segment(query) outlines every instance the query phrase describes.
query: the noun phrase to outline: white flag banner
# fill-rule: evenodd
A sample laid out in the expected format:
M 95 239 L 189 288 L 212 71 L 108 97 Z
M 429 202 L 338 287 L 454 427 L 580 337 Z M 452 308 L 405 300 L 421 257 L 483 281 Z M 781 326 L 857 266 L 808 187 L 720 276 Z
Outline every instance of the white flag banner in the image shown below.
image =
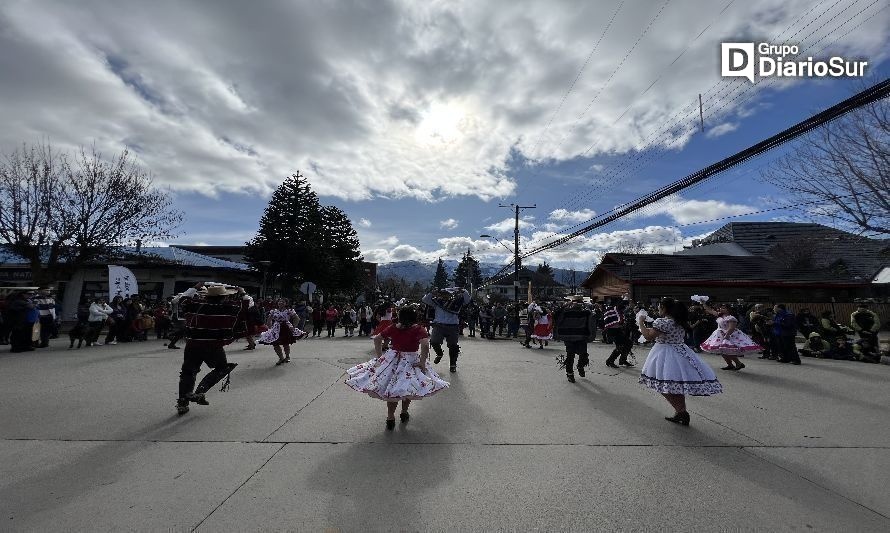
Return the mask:
M 125 298 L 134 295 L 138 294 L 138 284 L 135 276 L 128 268 L 115 265 L 108 265 L 109 275 L 109 299 L 113 299 L 116 296 L 121 296 Z

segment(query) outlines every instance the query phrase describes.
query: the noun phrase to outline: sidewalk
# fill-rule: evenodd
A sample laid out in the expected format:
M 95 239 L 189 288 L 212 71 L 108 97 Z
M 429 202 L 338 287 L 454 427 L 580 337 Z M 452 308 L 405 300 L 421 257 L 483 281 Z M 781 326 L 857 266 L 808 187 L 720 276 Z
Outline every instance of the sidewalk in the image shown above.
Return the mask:
M 885 490 L 890 467 L 886 398 L 890 366 L 808 359 L 799 367 L 750 358 L 743 372 L 717 372 L 727 392 L 712 398 L 689 398 L 692 426 L 680 427 L 662 420 L 672 411 L 663 399 L 636 384 L 639 369 L 612 370 L 603 365 L 610 347 L 591 343 L 592 368 L 573 385 L 554 364 L 562 343 L 552 342 L 547 350 L 524 349 L 517 343 L 465 338 L 457 375 L 438 365 L 451 387 L 435 397 L 412 403 L 410 423 L 384 432 L 384 403 L 357 394 L 342 384 L 344 369 L 369 357 L 371 343 L 365 338 L 305 340 L 294 347 L 293 363 L 276 367 L 272 348 L 230 349 L 230 360 L 239 363 L 229 392 L 211 391 L 207 405 L 178 418 L 173 409 L 181 351 L 166 350 L 159 341 L 71 350 L 59 339 L 50 349 L 23 354 L 0 353 L 0 506 L 4 530 L 15 531 L 236 531 L 541 530 L 554 531 L 655 530 L 688 531 L 757 530 L 887 531 L 890 527 L 890 503 Z M 705 356 L 711 367 L 721 367 L 719 357 Z M 635 349 L 640 367 L 647 350 Z

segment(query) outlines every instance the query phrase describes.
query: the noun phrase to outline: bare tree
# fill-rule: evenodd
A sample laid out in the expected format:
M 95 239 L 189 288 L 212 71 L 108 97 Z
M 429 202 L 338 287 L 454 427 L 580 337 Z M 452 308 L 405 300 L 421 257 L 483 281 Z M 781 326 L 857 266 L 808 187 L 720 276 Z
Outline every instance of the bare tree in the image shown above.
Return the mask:
M 82 150 L 73 158 L 55 153 L 48 144 L 17 149 L 0 162 L 0 242 L 30 263 L 33 283 L 43 284 L 54 281 L 93 261 L 113 256 L 119 247 L 137 240 L 155 240 L 169 238 L 182 219 L 182 213 L 172 209 L 169 193 L 153 188 L 151 177 L 138 166 L 126 150 L 112 160 L 105 160 L 94 147 L 89 152 Z
M 763 174 L 763 180 L 787 192 L 796 202 L 809 204 L 800 209 L 810 219 L 829 222 L 850 229 L 887 235 L 890 231 L 890 103 L 885 99 L 863 107 L 806 135 L 789 154 L 781 158 Z
M 784 268 L 788 270 L 810 270 L 815 268 L 817 256 L 816 248 L 811 243 L 804 241 L 790 241 L 775 245 L 769 248 L 768 253 L 770 257 Z

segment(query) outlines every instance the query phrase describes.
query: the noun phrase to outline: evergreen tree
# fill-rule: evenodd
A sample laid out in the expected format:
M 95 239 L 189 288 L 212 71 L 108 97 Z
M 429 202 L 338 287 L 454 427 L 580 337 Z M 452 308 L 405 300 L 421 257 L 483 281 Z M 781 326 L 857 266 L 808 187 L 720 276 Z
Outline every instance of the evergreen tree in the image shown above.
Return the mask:
M 448 280 L 447 272 L 446 272 L 443 260 L 439 258 L 435 275 L 433 282 L 433 286 L 437 289 L 443 289 L 447 286 Z
M 546 276 L 552 279 L 554 274 L 553 268 L 545 261 L 544 263 L 538 265 L 536 272 L 539 274 Z
M 260 227 L 255 237 L 248 244 L 247 259 L 259 269 L 274 274 L 281 274 L 285 293 L 292 294 L 301 281 L 312 281 L 328 292 L 339 290 L 352 291 L 363 281 L 363 275 L 357 235 L 348 218 L 340 209 L 332 206 L 322 206 L 305 177 L 298 173 L 288 178 L 276 189 L 260 221 Z M 260 262 L 269 261 L 268 266 L 259 266 Z
M 319 275 L 319 282 L 328 287 L 351 293 L 361 287 L 364 281 L 362 261 L 358 236 L 349 219 L 343 211 L 334 206 L 322 206 L 321 211 L 322 230 L 320 235 L 321 249 L 318 253 L 320 259 L 324 260 L 328 271 Z
M 482 276 L 479 262 L 472 256 L 468 250 L 458 265 L 453 276 L 453 280 L 456 286 L 464 287 L 469 290 L 468 283 L 474 287 L 479 287 L 482 283 Z

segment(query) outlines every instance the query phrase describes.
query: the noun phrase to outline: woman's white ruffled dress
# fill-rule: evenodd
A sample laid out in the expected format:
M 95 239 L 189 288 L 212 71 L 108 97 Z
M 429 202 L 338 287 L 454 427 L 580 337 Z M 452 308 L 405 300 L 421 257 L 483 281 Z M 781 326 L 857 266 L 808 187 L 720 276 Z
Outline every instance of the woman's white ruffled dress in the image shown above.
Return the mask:
M 758 351 L 764 349 L 749 336 L 736 328 L 729 337 L 725 337 L 725 332 L 729 330 L 729 324 L 734 322 L 737 326 L 737 319 L 729 315 L 716 317 L 718 329 L 714 331 L 710 337 L 700 344 L 700 348 L 706 352 L 721 355 L 744 356 L 745 353 L 752 351 Z
M 447 388 L 449 384 L 440 377 L 428 362 L 425 372 L 413 365 L 420 360 L 419 352 L 402 352 L 390 349 L 380 357 L 355 366 L 347 370 L 346 385 L 357 391 L 378 399 L 387 401 L 418 400 Z
M 639 382 L 647 387 L 664 394 L 678 394 L 698 396 L 706 396 L 722 393 L 722 387 L 713 370 L 690 348 L 684 342 L 685 330 L 670 318 L 659 318 L 654 321 L 652 327 L 662 332 L 657 338 L 645 361 Z

